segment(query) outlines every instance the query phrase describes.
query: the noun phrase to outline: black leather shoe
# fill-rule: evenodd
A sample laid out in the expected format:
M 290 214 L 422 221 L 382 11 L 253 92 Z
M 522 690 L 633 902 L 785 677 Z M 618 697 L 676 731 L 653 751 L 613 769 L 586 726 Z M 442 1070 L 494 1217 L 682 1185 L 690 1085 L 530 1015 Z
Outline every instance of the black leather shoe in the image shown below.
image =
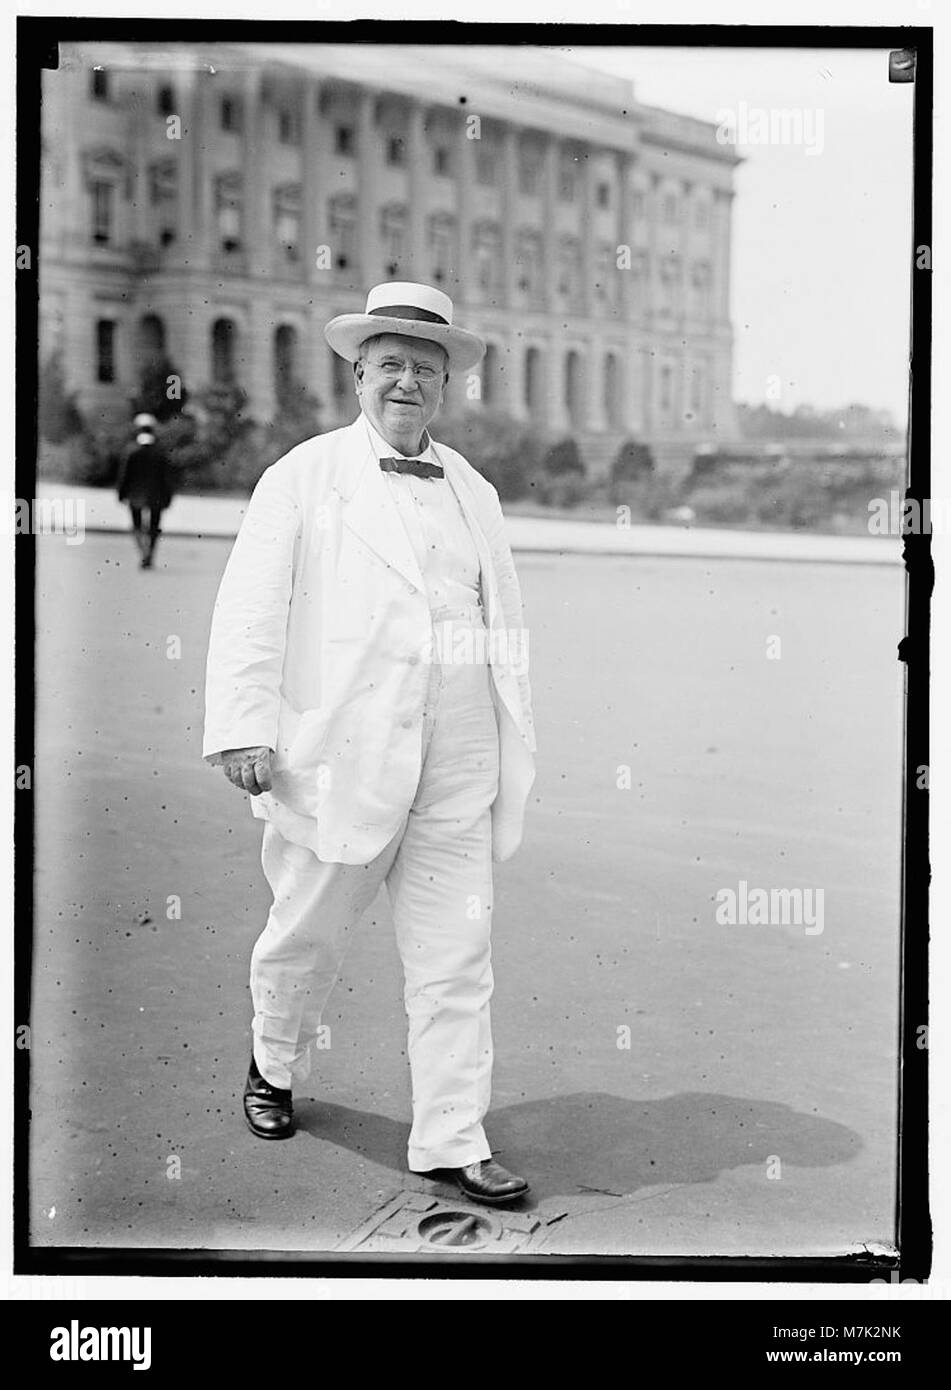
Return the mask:
M 266 1139 L 284 1139 L 293 1133 L 292 1091 L 274 1087 L 262 1077 L 252 1057 L 243 1098 L 244 1113 L 249 1127 L 256 1136 Z
M 517 1200 L 528 1193 L 529 1185 L 526 1179 L 510 1173 L 492 1159 L 486 1159 L 451 1171 L 460 1190 L 474 1202 L 491 1205 L 502 1205 Z

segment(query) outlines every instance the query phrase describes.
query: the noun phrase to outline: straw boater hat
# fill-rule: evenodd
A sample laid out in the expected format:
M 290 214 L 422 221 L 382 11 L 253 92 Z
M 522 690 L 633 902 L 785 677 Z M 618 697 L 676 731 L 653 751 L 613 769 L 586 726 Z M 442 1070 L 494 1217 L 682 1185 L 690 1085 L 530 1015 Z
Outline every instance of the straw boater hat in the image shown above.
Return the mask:
M 356 362 L 362 344 L 369 338 L 386 333 L 415 337 L 436 343 L 447 352 L 450 370 L 466 370 L 478 364 L 485 352 L 485 343 L 473 332 L 454 326 L 452 322 L 453 306 L 450 298 L 437 289 L 423 284 L 404 282 L 388 282 L 376 286 L 368 293 L 365 314 L 341 314 L 325 325 L 325 336 L 331 347 L 348 361 Z

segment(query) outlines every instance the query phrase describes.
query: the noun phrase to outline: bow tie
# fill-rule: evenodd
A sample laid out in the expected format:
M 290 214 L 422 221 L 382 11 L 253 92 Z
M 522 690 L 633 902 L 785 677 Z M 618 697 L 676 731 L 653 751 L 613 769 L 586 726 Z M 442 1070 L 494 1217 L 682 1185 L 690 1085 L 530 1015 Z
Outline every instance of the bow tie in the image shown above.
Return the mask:
M 423 478 L 444 478 L 444 471 L 442 466 L 426 461 L 418 459 L 391 458 L 380 458 L 380 468 L 385 472 L 393 472 L 403 474 L 410 474 Z

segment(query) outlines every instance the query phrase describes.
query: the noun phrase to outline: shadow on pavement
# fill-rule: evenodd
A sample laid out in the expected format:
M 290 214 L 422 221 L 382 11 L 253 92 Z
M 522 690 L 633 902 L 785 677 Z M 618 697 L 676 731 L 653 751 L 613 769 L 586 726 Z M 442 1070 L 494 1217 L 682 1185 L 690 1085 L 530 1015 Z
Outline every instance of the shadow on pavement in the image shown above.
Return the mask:
M 529 1177 L 536 1200 L 594 1191 L 621 1196 L 651 1185 L 707 1183 L 726 1170 L 748 1165 L 764 1165 L 775 1156 L 783 1166 L 822 1167 L 850 1162 L 863 1146 L 859 1134 L 842 1124 L 777 1102 L 703 1092 L 689 1092 L 647 1101 L 633 1101 L 605 1093 L 583 1092 L 501 1108 L 490 1112 L 486 1127 L 496 1157 L 508 1168 Z M 302 1100 L 296 1109 L 299 1128 L 321 1141 L 331 1143 L 400 1172 L 405 1172 L 409 1124 L 336 1104 Z

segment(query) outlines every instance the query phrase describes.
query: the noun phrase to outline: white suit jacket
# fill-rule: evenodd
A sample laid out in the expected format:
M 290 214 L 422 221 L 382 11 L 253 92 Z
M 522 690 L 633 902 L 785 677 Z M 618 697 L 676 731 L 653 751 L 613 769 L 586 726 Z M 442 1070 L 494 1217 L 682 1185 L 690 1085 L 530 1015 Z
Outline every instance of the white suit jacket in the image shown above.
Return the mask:
M 262 745 L 273 749 L 273 790 L 250 800 L 255 816 L 269 819 L 286 839 L 311 849 L 323 861 L 368 864 L 395 834 L 414 799 L 421 771 L 422 711 L 430 672 L 422 653 L 432 633 L 427 593 L 414 552 L 361 418 L 352 425 L 305 441 L 264 471 L 254 491 L 220 583 L 212 621 L 207 666 L 203 756 L 211 761 L 224 750 Z M 459 498 L 477 547 L 500 744 L 500 785 L 492 811 L 492 849 L 495 860 L 507 859 L 521 842 L 525 803 L 534 778 L 535 741 L 527 663 L 520 591 L 496 490 L 459 453 L 434 443 L 448 483 Z

